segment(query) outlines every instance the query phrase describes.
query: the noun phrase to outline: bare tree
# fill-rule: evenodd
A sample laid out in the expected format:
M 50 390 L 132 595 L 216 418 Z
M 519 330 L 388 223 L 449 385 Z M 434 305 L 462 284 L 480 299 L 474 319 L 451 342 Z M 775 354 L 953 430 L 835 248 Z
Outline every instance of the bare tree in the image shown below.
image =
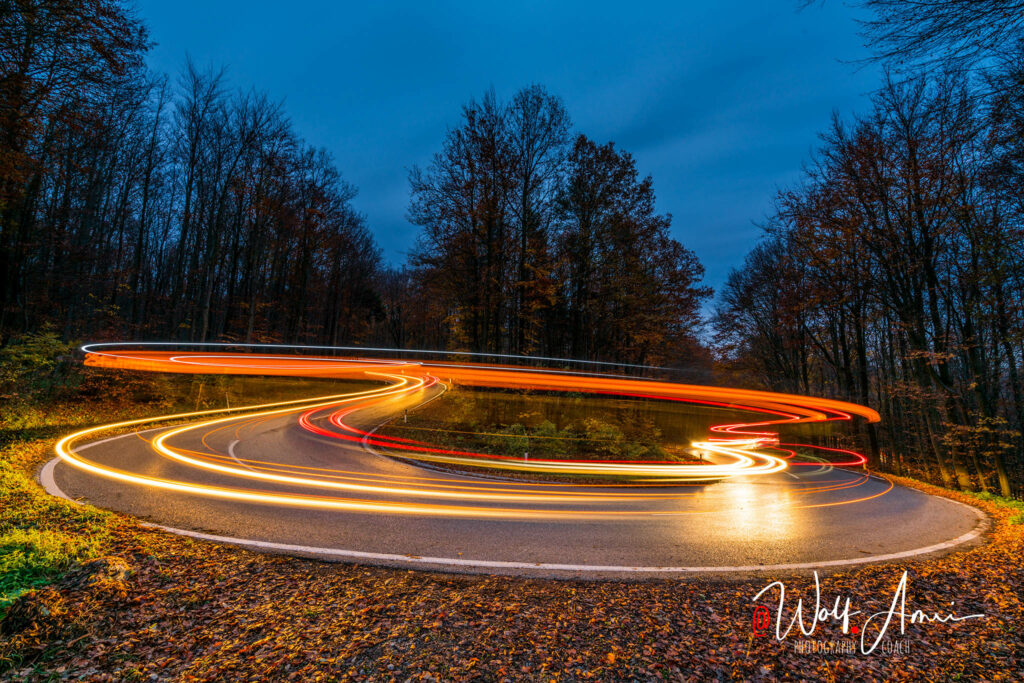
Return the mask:
M 530 353 L 540 344 L 545 312 L 554 301 L 555 285 L 553 279 L 554 263 L 551 241 L 557 198 L 569 135 L 570 119 L 560 99 L 550 94 L 542 86 L 532 85 L 519 91 L 508 105 L 509 142 L 514 186 L 510 203 L 518 234 L 517 270 L 515 285 L 515 312 L 511 347 L 514 353 Z
M 872 112 L 846 125 L 837 119 L 802 184 L 782 196 L 771 224 L 770 241 L 750 254 L 743 268 L 730 276 L 715 325 L 731 366 L 752 370 L 770 386 L 790 389 L 798 376 L 801 389 L 875 403 L 884 417 L 879 431 L 859 433 L 879 465 L 971 489 L 997 486 L 1002 495 L 1019 494 L 1024 477 L 1021 439 L 1021 376 L 1022 274 L 1018 250 L 1022 227 L 1015 203 L 1016 107 L 997 108 L 1006 118 L 994 118 L 972 93 L 965 78 L 917 78 L 902 82 L 888 81 L 875 99 Z
M 1024 34 L 1024 2 L 1015 0 L 857 0 L 857 4 L 872 12 L 874 17 L 862 22 L 863 32 L 875 52 L 875 58 L 887 62 L 900 72 L 913 72 L 923 67 L 939 65 L 946 69 L 960 69 L 1006 58 L 1018 50 Z M 804 0 L 802 6 L 817 4 L 825 0 Z

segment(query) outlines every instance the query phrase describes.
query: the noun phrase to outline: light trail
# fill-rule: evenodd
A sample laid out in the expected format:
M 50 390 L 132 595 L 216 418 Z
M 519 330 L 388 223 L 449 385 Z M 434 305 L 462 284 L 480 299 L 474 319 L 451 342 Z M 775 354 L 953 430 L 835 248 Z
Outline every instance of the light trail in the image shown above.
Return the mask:
M 481 363 L 210 351 L 206 348 L 236 348 L 241 345 L 127 344 L 86 345 L 87 366 L 161 372 L 358 379 L 385 383 L 371 390 L 252 406 L 189 412 L 104 425 L 69 434 L 56 444 L 56 453 L 67 464 L 102 477 L 157 489 L 254 503 L 375 513 L 492 518 L 550 519 L 715 514 L 713 509 L 683 509 L 674 504 L 699 494 L 664 490 L 740 477 L 761 477 L 783 471 L 792 465 L 821 465 L 796 461 L 796 448 L 842 454 L 844 459 L 828 466 L 860 466 L 867 460 L 854 451 L 781 443 L 771 427 L 862 418 L 876 423 L 879 415 L 869 408 L 839 401 L 777 393 L 691 385 L 613 375 Z M 711 426 L 712 437 L 691 444 L 692 448 L 715 456 L 716 462 L 626 461 L 530 459 L 437 447 L 427 442 L 377 434 L 354 425 L 353 421 L 385 412 L 393 405 L 414 402 L 443 382 L 478 387 L 579 393 L 710 405 L 760 413 L 773 420 Z M 626 479 L 632 486 L 593 487 L 561 482 L 497 481 L 383 474 L 236 457 L 234 449 L 245 431 L 277 418 L 292 419 L 314 437 L 385 450 L 390 458 L 476 469 Z M 176 478 L 154 477 L 111 467 L 84 457 L 74 445 L 102 433 L 162 422 L 184 423 L 160 431 L 149 443 L 159 456 L 183 468 L 269 487 L 222 486 Z M 868 478 L 850 481 L 809 483 L 798 494 L 807 496 L 856 488 Z M 810 499 L 805 503 L 778 502 L 760 506 L 764 509 L 842 505 L 878 497 L 888 490 L 873 495 L 822 502 Z M 216 450 L 215 442 L 233 428 L 235 437 L 227 453 Z M 203 351 L 159 350 L 168 346 L 195 346 Z M 199 450 L 183 447 L 189 440 L 200 442 Z M 283 345 L 253 345 L 262 348 L 286 349 Z

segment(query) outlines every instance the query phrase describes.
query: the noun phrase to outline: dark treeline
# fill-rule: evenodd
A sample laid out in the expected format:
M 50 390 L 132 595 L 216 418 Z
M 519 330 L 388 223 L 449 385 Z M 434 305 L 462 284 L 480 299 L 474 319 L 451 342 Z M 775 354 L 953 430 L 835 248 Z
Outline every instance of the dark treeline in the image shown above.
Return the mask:
M 922 61 L 921 40 L 953 41 L 952 61 L 933 60 L 931 73 L 904 73 L 888 79 L 867 113 L 846 122 L 837 117 L 799 186 L 781 194 L 765 238 L 730 276 L 718 304 L 716 335 L 730 368 L 780 390 L 842 397 L 878 408 L 883 418 L 878 427 L 861 427 L 860 445 L 880 466 L 966 489 L 1021 495 L 1024 478 L 1024 170 L 1024 51 L 1004 52 L 968 70 L 960 67 L 986 47 L 1008 44 L 994 18 L 983 33 L 968 30 L 979 13 L 1003 18 L 1002 29 L 1017 31 L 1024 9 L 1005 15 L 1002 2 L 870 3 L 882 20 L 867 25 L 888 56 L 905 54 Z M 930 7 L 927 21 L 915 16 L 923 3 Z M 915 30 L 928 34 L 915 41 Z
M 467 105 L 430 167 L 412 172 L 410 218 L 423 229 L 421 242 L 406 268 L 387 269 L 362 216 L 351 207 L 356 188 L 344 181 L 329 155 L 298 138 L 281 107 L 259 93 L 233 90 L 222 72 L 188 65 L 174 78 L 147 72 L 143 63 L 149 44 L 144 25 L 118 0 L 0 0 L 0 341 L 49 326 L 68 338 L 96 337 L 344 344 L 358 343 L 571 356 L 635 362 L 673 362 L 693 356 L 700 301 L 710 293 L 697 285 L 703 270 L 694 255 L 668 236 L 670 218 L 655 212 L 651 178 L 641 178 L 629 154 L 574 134 L 561 101 L 538 87 L 527 88 L 503 105 L 491 95 Z
M 355 193 L 327 154 L 299 139 L 281 108 L 261 93 L 233 90 L 222 72 L 188 65 L 175 77 L 149 73 L 143 65 L 149 43 L 144 25 L 118 0 L 0 0 L 0 343 L 49 326 L 68 339 L 94 337 L 346 344 L 360 343 L 680 365 L 703 357 L 695 336 L 708 289 L 701 287 L 702 265 L 669 232 L 671 217 L 657 213 L 652 182 L 625 151 L 576 132 L 561 101 L 538 85 L 525 88 L 503 103 L 492 92 L 466 105 L 429 165 L 411 172 L 409 219 L 422 229 L 407 266 L 386 268 L 364 218 L 351 206 Z M 800 185 L 782 193 L 764 239 L 728 279 L 715 316 L 715 344 L 726 367 L 745 381 L 787 391 L 842 397 L 879 408 L 882 424 L 858 427 L 856 441 L 880 466 L 963 487 L 1021 494 L 1024 467 L 1024 8 L 1011 0 L 938 0 L 926 3 L 862 0 L 877 16 L 864 26 L 871 43 L 897 70 L 859 118 L 835 120 Z
M 700 303 L 711 291 L 698 285 L 704 270 L 695 255 L 669 236 L 670 216 L 657 214 L 651 177 L 640 178 L 633 158 L 610 143 L 600 145 L 583 135 L 571 135 L 569 117 L 560 101 L 537 85 L 520 90 L 508 103 L 498 102 L 492 92 L 464 107 L 462 125 L 449 131 L 442 150 L 427 169 L 413 169 L 410 219 L 424 229 L 412 260 L 420 287 L 419 301 L 430 308 L 430 318 L 442 323 L 436 332 L 459 346 L 498 352 L 609 360 L 638 364 L 692 362 L 697 348 L 695 332 L 699 322 Z
M 51 324 L 67 336 L 107 334 L 200 341 L 218 339 L 341 342 L 362 334 L 376 303 L 372 277 L 379 267 L 379 254 L 362 218 L 349 205 L 356 191 L 343 181 L 328 154 L 299 140 L 280 107 L 258 93 L 231 91 L 221 72 L 199 70 L 190 63 L 175 80 L 145 72 L 143 61 L 148 44 L 144 27 L 120 5 L 106 0 L 4 1 L 0 23 L 0 91 L 3 137 L 0 152 L 0 337 Z

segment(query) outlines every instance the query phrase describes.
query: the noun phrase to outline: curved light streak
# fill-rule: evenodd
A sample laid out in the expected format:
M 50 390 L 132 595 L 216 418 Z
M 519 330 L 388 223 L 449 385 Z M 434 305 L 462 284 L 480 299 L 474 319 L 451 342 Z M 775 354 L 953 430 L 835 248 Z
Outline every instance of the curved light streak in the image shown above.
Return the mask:
M 766 429 L 780 425 L 852 419 L 855 414 L 871 422 L 880 419 L 872 409 L 839 401 L 768 392 L 708 387 L 593 373 L 475 363 L 379 358 L 153 350 L 157 347 L 239 348 L 232 344 L 91 344 L 83 347 L 87 365 L 162 372 L 265 375 L 369 379 L 388 383 L 384 387 L 358 392 L 233 408 L 199 411 L 120 422 L 82 430 L 61 439 L 55 448 L 59 458 L 73 466 L 103 477 L 164 490 L 257 503 L 363 512 L 501 518 L 543 518 L 693 514 L 709 514 L 706 510 L 603 508 L 609 504 L 679 500 L 688 494 L 661 492 L 664 486 L 779 473 L 792 465 L 817 465 L 795 461 L 796 451 L 787 446 L 841 453 L 847 458 L 830 466 L 858 466 L 867 461 L 855 451 L 779 443 L 777 433 Z M 528 459 L 433 447 L 430 443 L 368 432 L 355 427 L 345 418 L 417 395 L 442 381 L 484 387 L 565 391 L 705 404 L 763 413 L 777 419 L 714 426 L 707 440 L 692 443 L 693 448 L 717 457 L 713 463 Z M 237 433 L 245 426 L 294 413 L 300 426 L 314 435 L 384 449 L 389 457 L 498 470 L 622 478 L 656 485 L 660 488 L 567 490 L 572 484 L 520 482 L 439 481 L 429 477 L 398 477 L 239 459 L 213 451 L 206 438 L 234 425 Z M 109 467 L 82 457 L 73 445 L 98 433 L 160 422 L 186 422 L 160 432 L 151 442 L 156 453 L 179 464 L 244 480 L 379 498 L 272 492 L 240 487 L 225 487 L 143 475 Z M 803 495 L 845 489 L 861 485 L 867 477 L 855 481 L 804 487 Z M 192 451 L 175 444 L 196 434 L 207 451 Z M 818 507 L 873 499 L 884 492 L 867 497 L 795 507 Z M 401 498 L 433 499 L 439 502 L 409 502 Z M 251 345 L 257 348 L 289 348 L 282 345 Z M 338 350 L 331 347 L 294 347 Z

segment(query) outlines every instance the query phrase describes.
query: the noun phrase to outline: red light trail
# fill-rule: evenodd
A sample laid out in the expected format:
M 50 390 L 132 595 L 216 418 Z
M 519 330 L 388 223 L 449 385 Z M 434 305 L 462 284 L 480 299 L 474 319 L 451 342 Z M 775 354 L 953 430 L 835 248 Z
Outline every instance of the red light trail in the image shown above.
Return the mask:
M 176 414 L 99 426 L 66 436 L 55 447 L 61 460 L 89 473 L 130 484 L 209 497 L 266 504 L 380 513 L 491 518 L 582 518 L 715 513 L 714 509 L 684 509 L 670 504 L 698 494 L 679 489 L 737 477 L 755 477 L 783 472 L 792 466 L 816 466 L 824 473 L 832 467 L 856 467 L 867 463 L 863 456 L 852 451 L 799 444 L 781 444 L 775 427 L 861 418 L 876 423 L 879 415 L 869 408 L 836 400 L 748 390 L 710 387 L 587 372 L 558 371 L 546 368 L 435 360 L 297 355 L 272 352 L 243 353 L 205 350 L 219 345 L 199 345 L 203 351 L 160 350 L 172 345 L 126 343 L 84 346 L 87 366 L 176 373 L 309 377 L 372 381 L 384 385 L 370 390 L 261 405 Z M 471 387 L 577 393 L 698 404 L 749 411 L 771 419 L 711 426 L 709 438 L 692 443 L 692 449 L 713 455 L 712 462 L 635 461 L 528 459 L 441 447 L 424 441 L 384 435 L 354 424 L 369 413 L 422 403 L 425 397 L 451 383 Z M 294 420 L 307 433 L 342 443 L 355 443 L 401 460 L 493 470 L 609 478 L 609 486 L 581 486 L 562 483 L 391 476 L 268 460 L 242 459 L 209 444 L 231 428 L 239 439 L 256 424 L 283 417 Z M 87 460 L 78 444 L 112 430 L 135 429 L 158 421 L 175 425 L 159 429 L 150 446 L 158 455 L 180 465 L 245 483 L 231 486 L 152 476 Z M 788 507 L 813 507 L 848 504 L 877 497 L 886 493 L 821 502 L 814 494 L 854 488 L 867 478 L 864 474 L 851 480 L 804 482 L 799 492 L 807 501 L 784 501 Z M 798 461 L 797 449 L 821 453 L 818 463 Z M 201 448 L 183 446 L 198 437 Z

